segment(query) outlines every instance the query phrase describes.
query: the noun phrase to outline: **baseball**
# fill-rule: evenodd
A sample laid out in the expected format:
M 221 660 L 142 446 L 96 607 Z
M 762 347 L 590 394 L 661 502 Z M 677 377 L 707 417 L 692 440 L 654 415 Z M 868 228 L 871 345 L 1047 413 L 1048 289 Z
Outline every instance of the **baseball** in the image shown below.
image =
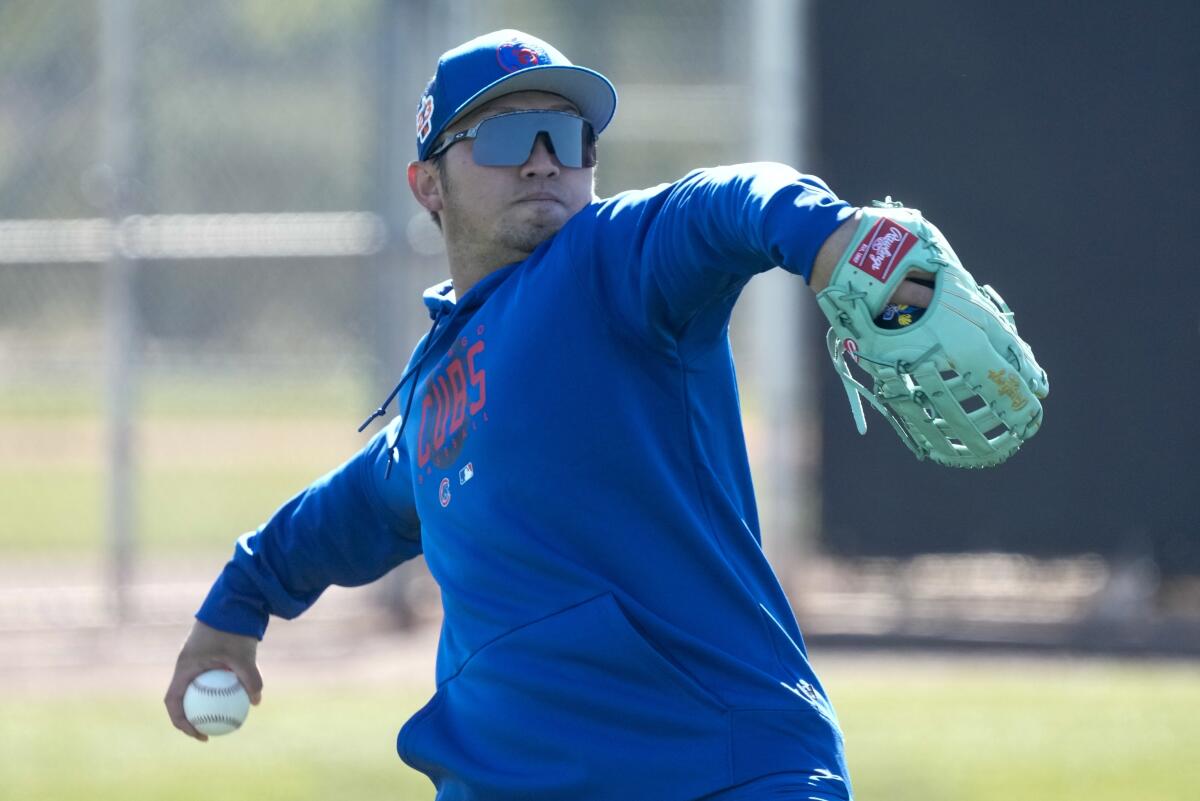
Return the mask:
M 248 695 L 233 672 L 221 668 L 204 672 L 191 681 L 184 694 L 183 707 L 187 720 L 201 733 L 212 736 L 217 736 L 231 733 L 241 726 L 247 716 L 250 704 Z

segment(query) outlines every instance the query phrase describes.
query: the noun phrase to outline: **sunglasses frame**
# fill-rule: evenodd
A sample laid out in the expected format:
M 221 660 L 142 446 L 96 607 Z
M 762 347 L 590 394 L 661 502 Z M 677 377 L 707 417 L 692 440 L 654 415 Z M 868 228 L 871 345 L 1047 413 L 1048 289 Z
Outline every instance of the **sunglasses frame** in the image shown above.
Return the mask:
M 556 115 L 579 120 L 586 126 L 586 130 L 591 131 L 591 142 L 593 147 L 598 138 L 590 122 L 580 115 L 571 112 L 547 109 L 531 109 L 501 113 L 485 118 L 468 129 L 455 133 L 433 149 L 425 159 L 430 160 L 442 155 L 453 145 L 468 139 L 477 139 L 480 127 L 489 122 L 501 118 L 530 114 L 547 115 Z M 532 154 L 537 138 L 546 133 L 550 151 L 557 157 L 557 151 L 553 143 L 553 137 L 547 131 L 539 131 L 530 145 L 529 154 Z M 591 165 L 582 165 L 585 147 L 581 146 L 581 167 L 564 166 L 573 169 L 595 166 L 595 159 Z M 521 166 L 529 157 L 528 153 L 524 160 L 517 164 L 505 165 L 479 165 L 482 166 Z

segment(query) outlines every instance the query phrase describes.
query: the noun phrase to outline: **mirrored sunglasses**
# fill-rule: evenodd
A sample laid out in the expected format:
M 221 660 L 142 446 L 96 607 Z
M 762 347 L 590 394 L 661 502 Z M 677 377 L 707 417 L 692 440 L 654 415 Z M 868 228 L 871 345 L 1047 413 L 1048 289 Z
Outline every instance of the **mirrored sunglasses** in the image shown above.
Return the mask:
M 457 133 L 445 140 L 426 157 L 431 159 L 442 154 L 453 145 L 467 139 L 474 139 L 473 159 L 479 166 L 521 166 L 529 159 L 538 136 L 546 134 L 548 148 L 563 166 L 572 168 L 593 167 L 596 163 L 596 137 L 590 123 L 580 116 L 567 112 L 543 110 L 531 110 L 500 114 L 483 120 L 469 129 Z

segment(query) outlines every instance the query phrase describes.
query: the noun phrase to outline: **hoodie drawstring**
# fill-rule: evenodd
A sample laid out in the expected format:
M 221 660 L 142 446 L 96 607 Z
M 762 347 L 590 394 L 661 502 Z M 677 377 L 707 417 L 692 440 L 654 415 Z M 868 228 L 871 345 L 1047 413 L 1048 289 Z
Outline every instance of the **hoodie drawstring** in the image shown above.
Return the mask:
M 360 434 L 373 420 L 386 414 L 388 406 L 399 393 L 405 382 L 412 378 L 409 395 L 402 413 L 401 425 L 392 443 L 399 442 L 407 424 L 418 381 L 413 377 L 417 376 L 430 350 L 436 329 L 442 318 L 440 313 L 435 317 L 416 362 L 404 373 L 395 387 L 383 402 L 357 429 Z M 394 444 L 388 448 L 388 460 L 385 470 L 384 479 L 390 478 L 393 464 L 398 458 L 397 449 Z

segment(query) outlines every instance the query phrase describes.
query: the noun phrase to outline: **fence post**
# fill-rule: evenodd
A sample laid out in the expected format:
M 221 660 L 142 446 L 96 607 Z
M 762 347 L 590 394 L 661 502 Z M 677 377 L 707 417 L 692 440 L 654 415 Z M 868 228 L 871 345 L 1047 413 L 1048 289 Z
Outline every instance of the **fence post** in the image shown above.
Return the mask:
M 759 434 L 753 460 L 765 551 L 794 605 L 801 602 L 797 572 L 814 547 L 819 511 L 820 416 L 810 348 L 804 338 L 813 303 L 801 281 L 780 269 L 757 277 L 746 290 L 753 386 Z M 748 33 L 754 42 L 750 68 L 752 158 L 787 163 L 803 170 L 812 159 L 809 144 L 810 113 L 809 70 L 801 67 L 808 58 L 807 24 L 810 13 L 809 3 L 790 0 L 754 0 Z
M 131 208 L 134 113 L 132 91 L 133 44 L 131 0 L 102 0 L 101 68 L 103 89 L 102 114 L 104 175 L 108 178 L 107 214 L 111 221 L 112 247 L 103 272 L 103 295 L 105 336 L 104 401 L 106 456 L 106 512 L 105 525 L 114 616 L 118 624 L 128 621 L 130 614 L 128 587 L 133 568 L 136 518 L 133 408 L 136 396 L 137 326 L 133 289 L 133 276 L 136 264 L 121 248 L 120 224 Z

